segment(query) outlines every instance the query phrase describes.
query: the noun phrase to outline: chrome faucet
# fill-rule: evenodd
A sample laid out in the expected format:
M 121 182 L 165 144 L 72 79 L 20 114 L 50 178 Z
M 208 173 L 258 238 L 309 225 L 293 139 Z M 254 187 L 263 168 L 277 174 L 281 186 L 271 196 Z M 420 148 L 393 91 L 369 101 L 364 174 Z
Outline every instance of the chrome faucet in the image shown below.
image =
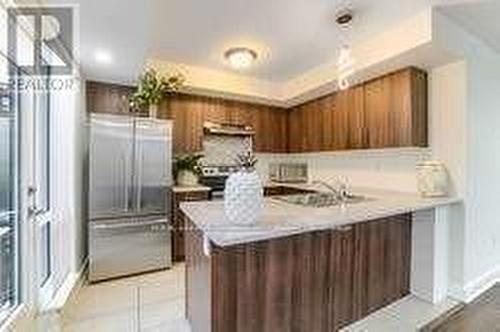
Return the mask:
M 339 191 L 335 188 L 329 184 L 323 181 L 319 180 L 315 180 L 311 183 L 314 185 L 321 185 L 323 186 L 332 192 L 337 196 L 339 196 Z
M 343 201 L 347 199 L 350 195 L 347 184 L 339 179 L 337 180 L 338 184 L 338 189 L 333 186 L 325 182 L 320 180 L 316 180 L 311 183 L 314 185 L 318 184 L 323 186 L 329 190 L 335 195 L 338 200 Z

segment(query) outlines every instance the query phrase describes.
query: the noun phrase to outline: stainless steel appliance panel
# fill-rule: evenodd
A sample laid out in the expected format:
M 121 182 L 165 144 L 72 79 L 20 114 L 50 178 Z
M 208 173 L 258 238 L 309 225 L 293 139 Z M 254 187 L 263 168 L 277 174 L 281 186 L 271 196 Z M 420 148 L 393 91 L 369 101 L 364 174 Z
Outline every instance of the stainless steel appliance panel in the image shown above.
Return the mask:
M 121 219 L 96 221 L 90 224 L 90 257 L 89 280 L 97 281 L 149 271 L 167 268 L 171 266 L 171 246 L 169 224 L 166 219 L 148 219 L 127 218 Z
M 129 214 L 131 208 L 130 203 L 134 154 L 133 152 L 134 140 L 133 118 L 129 117 L 104 114 L 92 114 L 90 122 L 90 160 L 89 213 L 90 219 L 105 218 Z
M 136 119 L 135 164 L 134 170 L 135 175 L 134 206 L 138 214 L 143 215 L 167 213 L 170 200 L 168 197 L 170 191 L 168 189 L 173 185 L 172 180 L 172 162 L 171 158 L 172 144 L 172 122 L 164 120 L 142 119 Z

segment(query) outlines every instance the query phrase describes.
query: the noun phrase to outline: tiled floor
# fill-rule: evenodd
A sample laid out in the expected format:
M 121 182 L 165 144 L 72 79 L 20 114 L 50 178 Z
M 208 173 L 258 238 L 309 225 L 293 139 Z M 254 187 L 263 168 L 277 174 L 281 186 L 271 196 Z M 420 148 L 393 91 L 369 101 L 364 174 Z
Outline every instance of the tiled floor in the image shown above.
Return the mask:
M 433 305 L 421 300 L 414 296 L 410 295 L 376 312 L 362 320 L 342 330 L 342 332 L 410 332 L 417 331 L 424 327 L 429 323 L 459 304 L 459 302 L 448 299 L 437 305 Z
M 91 285 L 85 286 L 79 294 L 74 304 L 65 309 L 63 317 L 46 317 L 39 322 L 39 331 L 48 332 L 87 332 L 91 331 L 102 332 L 191 332 L 184 318 L 184 265 L 175 265 L 172 270 Z M 448 300 L 438 305 L 434 306 L 420 300 L 413 296 L 409 296 L 383 309 L 343 330 L 343 332 L 408 332 L 417 330 L 433 320 L 458 303 Z
M 91 285 L 86 286 L 79 295 L 75 304 L 66 310 L 62 319 L 62 332 L 86 332 L 90 331 L 109 332 L 185 332 L 189 332 L 188 326 L 184 319 L 184 265 L 177 265 L 172 270 Z

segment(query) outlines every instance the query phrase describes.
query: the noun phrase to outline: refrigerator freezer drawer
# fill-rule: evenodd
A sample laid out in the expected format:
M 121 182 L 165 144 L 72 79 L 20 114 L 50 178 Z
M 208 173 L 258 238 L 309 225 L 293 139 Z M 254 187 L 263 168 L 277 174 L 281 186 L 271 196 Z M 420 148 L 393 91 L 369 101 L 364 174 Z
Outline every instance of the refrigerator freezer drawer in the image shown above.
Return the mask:
M 170 230 L 168 221 L 164 219 L 158 220 L 143 220 L 131 218 L 119 220 L 91 222 L 89 232 L 90 243 L 89 248 L 90 260 L 89 277 L 90 281 L 97 281 L 140 273 L 155 270 L 167 268 L 171 266 Z

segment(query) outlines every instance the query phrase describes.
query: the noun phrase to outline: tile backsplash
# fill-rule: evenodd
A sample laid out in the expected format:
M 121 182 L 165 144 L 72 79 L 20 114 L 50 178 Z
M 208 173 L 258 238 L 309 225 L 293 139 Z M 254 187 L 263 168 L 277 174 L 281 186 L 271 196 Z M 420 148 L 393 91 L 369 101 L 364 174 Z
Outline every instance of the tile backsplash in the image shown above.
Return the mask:
M 257 153 L 258 162 L 256 167 L 264 183 L 268 181 L 270 164 L 279 162 L 292 163 L 302 162 L 308 164 L 309 172 L 309 180 L 319 179 L 333 183 L 338 176 L 348 177 L 352 186 L 399 190 L 400 191 L 415 192 L 417 188 L 415 167 L 418 162 L 431 159 L 431 149 L 413 148 L 394 148 L 392 149 L 348 151 L 311 153 L 287 154 Z M 206 135 L 203 142 L 204 164 L 211 165 L 234 165 L 237 154 L 243 153 L 252 148 L 252 137 L 247 137 L 212 135 Z
M 205 135 L 203 139 L 203 151 L 204 157 L 202 162 L 206 165 L 232 165 L 236 164 L 236 159 L 237 155 L 252 150 L 252 138 L 249 136 L 240 136 L 218 135 Z
M 352 186 L 386 189 L 410 192 L 417 192 L 415 167 L 417 163 L 431 158 L 431 150 L 419 148 L 394 148 L 392 149 L 349 151 L 291 154 L 257 154 L 258 160 L 257 169 L 263 181 L 268 181 L 269 165 L 276 162 L 304 162 L 308 164 L 309 170 L 309 180 L 321 180 L 333 183 L 338 176 L 347 177 Z

